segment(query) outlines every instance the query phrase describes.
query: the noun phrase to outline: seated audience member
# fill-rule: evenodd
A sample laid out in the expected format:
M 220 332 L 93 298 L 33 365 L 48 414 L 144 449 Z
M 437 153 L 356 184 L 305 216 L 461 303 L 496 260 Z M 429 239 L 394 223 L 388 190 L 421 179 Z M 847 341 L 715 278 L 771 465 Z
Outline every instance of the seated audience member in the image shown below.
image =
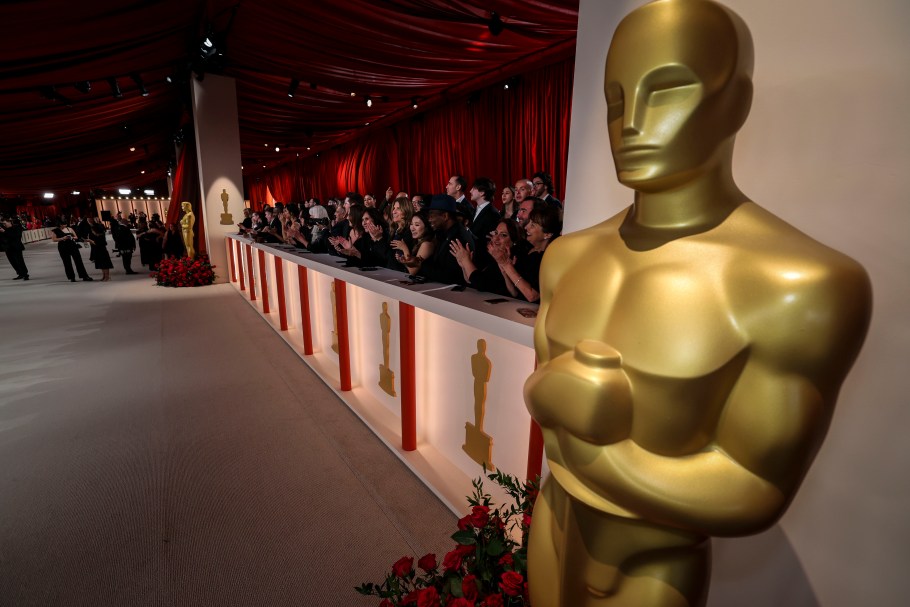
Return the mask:
M 429 225 L 427 211 L 421 211 L 414 214 L 411 219 L 410 226 L 411 241 L 413 244 L 409 247 L 404 239 L 395 240 L 391 241 L 391 245 L 396 251 L 396 257 L 409 274 L 413 275 L 417 273 L 424 261 L 430 257 L 435 249 L 436 244 L 433 232 Z
M 363 235 L 363 229 L 362 224 L 365 207 L 359 204 L 349 204 L 347 198 L 344 206 L 349 208 L 348 215 L 348 236 L 330 237 L 329 242 L 331 246 L 329 253 L 348 257 L 352 257 L 350 251 L 356 243 Z
M 562 202 L 554 197 L 554 188 L 552 178 L 547 172 L 539 171 L 533 174 L 532 183 L 534 187 L 534 195 L 546 203 L 555 207 L 561 211 L 563 207 Z
M 254 238 L 257 242 L 270 243 L 279 243 L 283 241 L 283 231 L 282 220 L 276 210 L 270 207 L 265 207 L 265 221 L 266 225 L 255 234 Z
M 534 187 L 532 180 L 527 178 L 521 178 L 516 181 L 514 188 L 515 199 L 516 205 L 520 205 L 523 200 L 533 195 Z
M 377 203 L 376 199 L 374 195 L 370 193 L 363 194 L 363 205 L 367 208 L 377 208 Z
M 454 198 L 448 195 L 434 195 L 429 205 L 428 220 L 430 225 L 437 237 L 438 243 L 431 257 L 425 260 L 417 274 L 431 281 L 449 284 L 467 284 L 456 258 L 451 253 L 451 243 L 456 240 L 472 251 L 476 250 L 473 236 L 460 220 Z
M 389 228 L 390 253 L 385 265 L 389 268 L 401 271 L 407 271 L 397 258 L 400 250 L 394 243 L 398 241 L 403 241 L 409 251 L 413 243 L 411 235 L 410 224 L 413 214 L 413 208 L 409 199 L 405 196 L 396 198 L 392 203 L 390 212 L 391 220 Z
M 252 226 L 252 212 L 250 208 L 245 207 L 242 211 L 244 219 L 239 223 L 237 225 L 239 230 L 237 234 L 245 234 L 251 230 Z
M 348 257 L 353 266 L 371 267 L 384 265 L 389 254 L 388 229 L 378 210 L 374 207 L 364 208 L 361 222 L 362 228 L 362 234 L 354 243 L 346 239 L 341 239 L 339 253 Z
M 518 209 L 518 203 L 515 199 L 515 188 L 506 184 L 501 193 L 502 206 L 501 215 L 504 218 L 515 220 Z
M 325 207 L 319 205 L 315 205 L 309 208 L 309 226 L 305 233 L 306 238 L 304 243 L 308 250 L 315 253 L 324 253 L 328 252 L 330 231 L 328 213 Z
M 502 219 L 491 233 L 485 265 L 478 265 L 473 258 L 472 253 L 456 241 L 452 243 L 451 250 L 458 262 L 469 285 L 477 290 L 515 297 L 506 286 L 505 278 L 495 258 L 504 255 L 511 259 L 515 257 L 515 246 L 520 240 L 520 231 L 516 222 L 509 219 Z
M 332 220 L 330 231 L 330 236 L 335 237 L 347 237 L 350 229 L 350 224 L 348 220 L 349 206 L 340 205 L 336 207 L 334 216 Z
M 415 213 L 417 213 L 422 210 L 426 208 L 431 198 L 429 194 L 417 193 L 411 198 L 411 202 Z
M 561 232 L 562 227 L 559 211 L 554 205 L 545 205 L 541 208 L 535 208 L 531 212 L 525 229 L 530 250 L 525 254 L 520 253 L 514 257 L 508 252 L 501 250 L 491 252 L 505 279 L 505 283 L 511 297 L 520 297 L 530 302 L 539 302 L 539 272 L 543 255 L 549 245 Z

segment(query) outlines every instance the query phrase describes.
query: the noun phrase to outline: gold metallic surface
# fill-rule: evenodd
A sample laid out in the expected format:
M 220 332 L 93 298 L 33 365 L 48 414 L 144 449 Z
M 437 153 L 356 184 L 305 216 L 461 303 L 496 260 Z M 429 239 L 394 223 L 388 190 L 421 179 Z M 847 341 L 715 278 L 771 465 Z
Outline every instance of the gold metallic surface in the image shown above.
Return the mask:
M 388 311 L 388 302 L 382 302 L 381 308 L 382 310 L 379 316 L 380 332 L 382 342 L 383 356 L 383 361 L 379 366 L 379 379 L 378 384 L 382 390 L 391 396 L 396 396 L 395 385 L 395 375 L 390 366 L 390 338 L 392 318 Z
M 487 345 L 485 339 L 478 339 L 477 344 L 477 352 L 471 356 L 471 365 L 473 380 L 474 410 L 474 423 L 466 422 L 465 427 L 466 437 L 462 448 L 475 462 L 483 466 L 485 470 L 494 471 L 495 467 L 492 461 L 493 438 L 483 430 L 483 424 L 486 411 L 487 386 L 492 374 L 492 362 L 486 355 L 486 349 Z
M 195 258 L 194 239 L 194 231 L 195 217 L 192 211 L 192 206 L 190 202 L 185 201 L 180 204 L 184 214 L 180 221 L 182 238 L 185 246 L 187 257 L 191 258 Z
M 227 225 L 234 226 L 232 214 L 228 210 L 229 195 L 224 188 L 220 196 L 223 206 L 223 212 L 220 217 L 220 225 Z
M 534 337 L 540 365 L 524 387 L 529 410 L 542 427 L 551 471 L 536 505 L 530 540 L 529 578 L 534 607 L 628 606 L 696 606 L 705 604 L 710 574 L 710 537 L 753 534 L 774 525 L 794 496 L 827 431 L 839 389 L 864 340 L 871 311 L 871 288 L 865 271 L 855 261 L 819 243 L 758 206 L 737 188 L 732 176 L 733 143 L 751 105 L 752 42 L 744 22 L 724 6 L 704 0 L 659 0 L 631 12 L 616 29 L 604 72 L 609 134 L 618 180 L 635 191 L 633 205 L 603 223 L 554 241 L 541 268 L 541 303 Z

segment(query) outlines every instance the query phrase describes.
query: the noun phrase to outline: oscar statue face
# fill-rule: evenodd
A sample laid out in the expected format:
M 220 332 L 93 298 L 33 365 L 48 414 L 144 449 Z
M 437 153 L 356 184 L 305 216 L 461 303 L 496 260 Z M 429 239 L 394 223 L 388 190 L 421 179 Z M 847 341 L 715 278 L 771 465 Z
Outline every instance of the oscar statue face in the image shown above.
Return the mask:
M 696 0 L 692 2 L 658 2 L 647 5 L 624 20 L 616 31 L 606 64 L 604 89 L 608 107 L 608 129 L 618 178 L 621 183 L 639 191 L 666 191 L 693 180 L 721 164 L 729 162 L 733 138 L 745 119 L 751 100 L 751 44 L 743 45 L 743 33 L 727 12 Z

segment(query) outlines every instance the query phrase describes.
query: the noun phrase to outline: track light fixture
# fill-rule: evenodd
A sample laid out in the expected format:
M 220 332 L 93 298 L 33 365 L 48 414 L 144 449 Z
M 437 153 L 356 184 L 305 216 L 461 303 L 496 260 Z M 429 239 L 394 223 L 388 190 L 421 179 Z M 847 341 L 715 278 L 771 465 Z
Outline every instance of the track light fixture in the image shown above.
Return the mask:
M 415 109 L 418 107 L 418 99 L 417 97 L 413 97 L 411 100 L 412 108 Z
M 119 99 L 123 97 L 120 87 L 116 78 L 108 78 L 107 81 L 110 87 L 112 94 L 113 98 Z
M 494 11 L 492 11 L 488 24 L 488 28 L 490 32 L 493 36 L 497 36 L 503 32 L 504 25 L 499 15 Z
M 373 104 L 372 99 L 370 95 L 366 95 L 365 98 L 365 102 L 367 107 L 372 107 Z
M 294 78 L 290 80 L 287 96 L 293 98 L 296 91 L 300 83 L 298 79 Z
M 139 91 L 141 96 L 148 97 L 149 93 L 142 80 L 141 76 L 136 72 L 130 74 L 131 79 L 133 80 L 137 87 Z

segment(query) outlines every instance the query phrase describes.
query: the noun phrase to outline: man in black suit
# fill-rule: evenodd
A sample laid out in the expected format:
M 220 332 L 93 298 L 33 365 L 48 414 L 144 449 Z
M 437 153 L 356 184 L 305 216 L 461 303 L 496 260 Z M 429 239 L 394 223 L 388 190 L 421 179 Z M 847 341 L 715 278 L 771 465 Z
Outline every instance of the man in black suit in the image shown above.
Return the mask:
M 456 204 L 456 211 L 461 217 L 465 225 L 469 226 L 474 213 L 474 209 L 466 197 L 467 183 L 466 178 L 460 175 L 453 175 L 449 180 L 445 186 L 446 194 L 454 199 Z
M 450 249 L 452 241 L 457 240 L 466 248 L 473 251 L 475 247 L 473 234 L 458 220 L 457 209 L 454 198 L 448 195 L 434 195 L 428 208 L 428 219 L 430 226 L 438 235 L 439 243 L 431 257 L 423 262 L 418 274 L 431 281 L 449 284 L 466 284 L 462 270 L 455 257 L 451 254 Z
M 490 261 L 487 246 L 489 234 L 494 231 L 501 219 L 499 211 L 493 206 L 492 202 L 496 194 L 496 186 L 492 179 L 484 177 L 479 177 L 474 182 L 469 192 L 474 206 L 474 212 L 472 221 L 470 225 L 470 229 L 475 238 L 476 248 L 473 259 L 478 268 L 482 268 Z
M 534 195 L 550 205 L 554 206 L 561 211 L 563 207 L 562 202 L 553 195 L 554 189 L 552 178 L 547 172 L 539 171 L 532 176 L 532 182 L 535 188 Z
M 11 266 L 17 273 L 15 280 L 29 280 L 29 273 L 25 263 L 23 254 L 24 248 L 22 241 L 22 235 L 23 231 L 21 223 L 18 219 L 4 219 L 0 224 L 0 236 L 3 240 L 3 247 Z

